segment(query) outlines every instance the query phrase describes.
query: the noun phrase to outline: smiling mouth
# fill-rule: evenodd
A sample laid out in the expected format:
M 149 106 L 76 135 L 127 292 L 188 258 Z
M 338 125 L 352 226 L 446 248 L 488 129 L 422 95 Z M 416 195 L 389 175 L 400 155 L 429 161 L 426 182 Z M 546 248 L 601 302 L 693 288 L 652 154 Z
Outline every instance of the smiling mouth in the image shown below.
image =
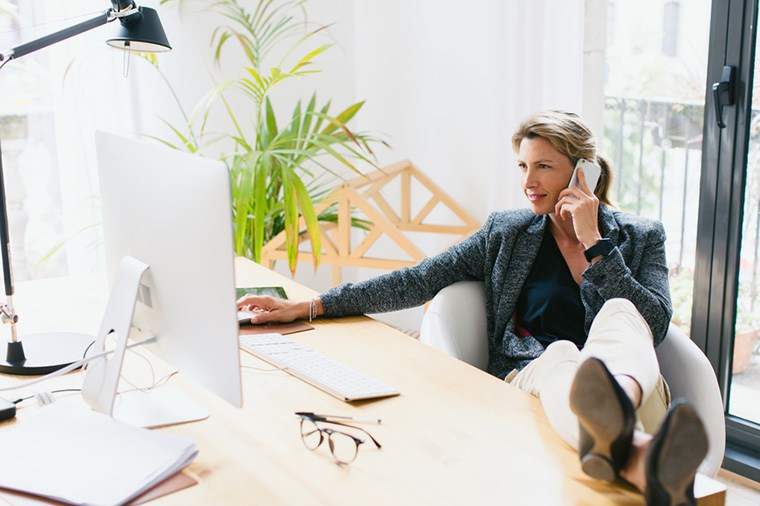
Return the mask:
M 546 194 L 528 194 L 527 196 L 530 201 L 533 202 L 538 201 L 546 197 L 548 195 Z

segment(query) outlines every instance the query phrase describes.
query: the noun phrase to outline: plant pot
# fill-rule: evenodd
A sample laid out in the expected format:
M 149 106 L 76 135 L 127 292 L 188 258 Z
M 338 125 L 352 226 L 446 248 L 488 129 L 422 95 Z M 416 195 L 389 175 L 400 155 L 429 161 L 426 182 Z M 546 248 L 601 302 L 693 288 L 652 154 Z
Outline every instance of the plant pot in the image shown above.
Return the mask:
M 754 348 L 760 335 L 759 331 L 754 329 L 735 334 L 732 371 L 734 375 L 743 373 L 747 368 L 751 361 Z

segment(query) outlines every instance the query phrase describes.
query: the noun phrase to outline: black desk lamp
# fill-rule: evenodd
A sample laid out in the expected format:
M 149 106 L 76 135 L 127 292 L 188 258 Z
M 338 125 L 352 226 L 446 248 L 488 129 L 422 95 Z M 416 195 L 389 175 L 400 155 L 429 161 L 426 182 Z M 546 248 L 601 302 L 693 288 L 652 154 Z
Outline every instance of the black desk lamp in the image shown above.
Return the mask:
M 2 154 L 0 151 L 0 247 L 6 299 L 6 303 L 0 306 L 0 320 L 11 327 L 11 340 L 8 344 L 6 357 L 0 357 L 0 373 L 28 375 L 47 374 L 81 359 L 93 337 L 79 334 L 65 333 L 49 333 L 24 336 L 23 344 L 17 333 L 18 316 L 15 312 L 12 299 L 14 293 L 9 242 L 9 232 L 2 165 Z M 107 40 L 108 44 L 119 49 L 147 52 L 163 52 L 171 49 L 156 11 L 147 7 L 138 7 L 133 0 L 111 0 L 112 7 L 94 18 L 14 48 L 5 52 L 0 52 L 0 69 L 12 59 L 16 59 L 58 42 L 116 20 L 120 21 L 119 33 Z

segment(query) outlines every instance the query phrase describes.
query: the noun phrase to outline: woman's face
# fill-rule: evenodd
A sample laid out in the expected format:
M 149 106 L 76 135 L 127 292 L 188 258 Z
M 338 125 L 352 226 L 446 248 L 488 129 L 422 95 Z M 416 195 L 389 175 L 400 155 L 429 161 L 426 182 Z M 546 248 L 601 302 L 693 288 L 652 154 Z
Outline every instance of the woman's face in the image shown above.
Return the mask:
M 540 137 L 524 138 L 521 142 L 517 157 L 518 165 L 522 174 L 521 183 L 523 191 L 530 203 L 533 212 L 537 214 L 553 213 L 561 191 L 567 188 L 573 171 L 573 167 L 570 159 L 558 151 L 546 140 Z

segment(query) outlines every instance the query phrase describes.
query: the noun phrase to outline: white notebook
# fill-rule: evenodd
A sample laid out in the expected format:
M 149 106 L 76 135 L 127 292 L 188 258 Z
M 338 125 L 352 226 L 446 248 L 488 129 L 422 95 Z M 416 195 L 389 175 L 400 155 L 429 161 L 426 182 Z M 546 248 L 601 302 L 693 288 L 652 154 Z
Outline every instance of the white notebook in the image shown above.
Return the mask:
M 197 451 L 194 443 L 187 438 L 164 432 L 156 432 L 123 424 L 105 415 L 63 402 L 57 402 L 20 417 L 13 426 L 0 429 L 0 445 L 3 455 L 0 461 L 0 487 L 33 494 L 72 504 L 103 505 L 123 504 L 183 469 L 196 457 Z

